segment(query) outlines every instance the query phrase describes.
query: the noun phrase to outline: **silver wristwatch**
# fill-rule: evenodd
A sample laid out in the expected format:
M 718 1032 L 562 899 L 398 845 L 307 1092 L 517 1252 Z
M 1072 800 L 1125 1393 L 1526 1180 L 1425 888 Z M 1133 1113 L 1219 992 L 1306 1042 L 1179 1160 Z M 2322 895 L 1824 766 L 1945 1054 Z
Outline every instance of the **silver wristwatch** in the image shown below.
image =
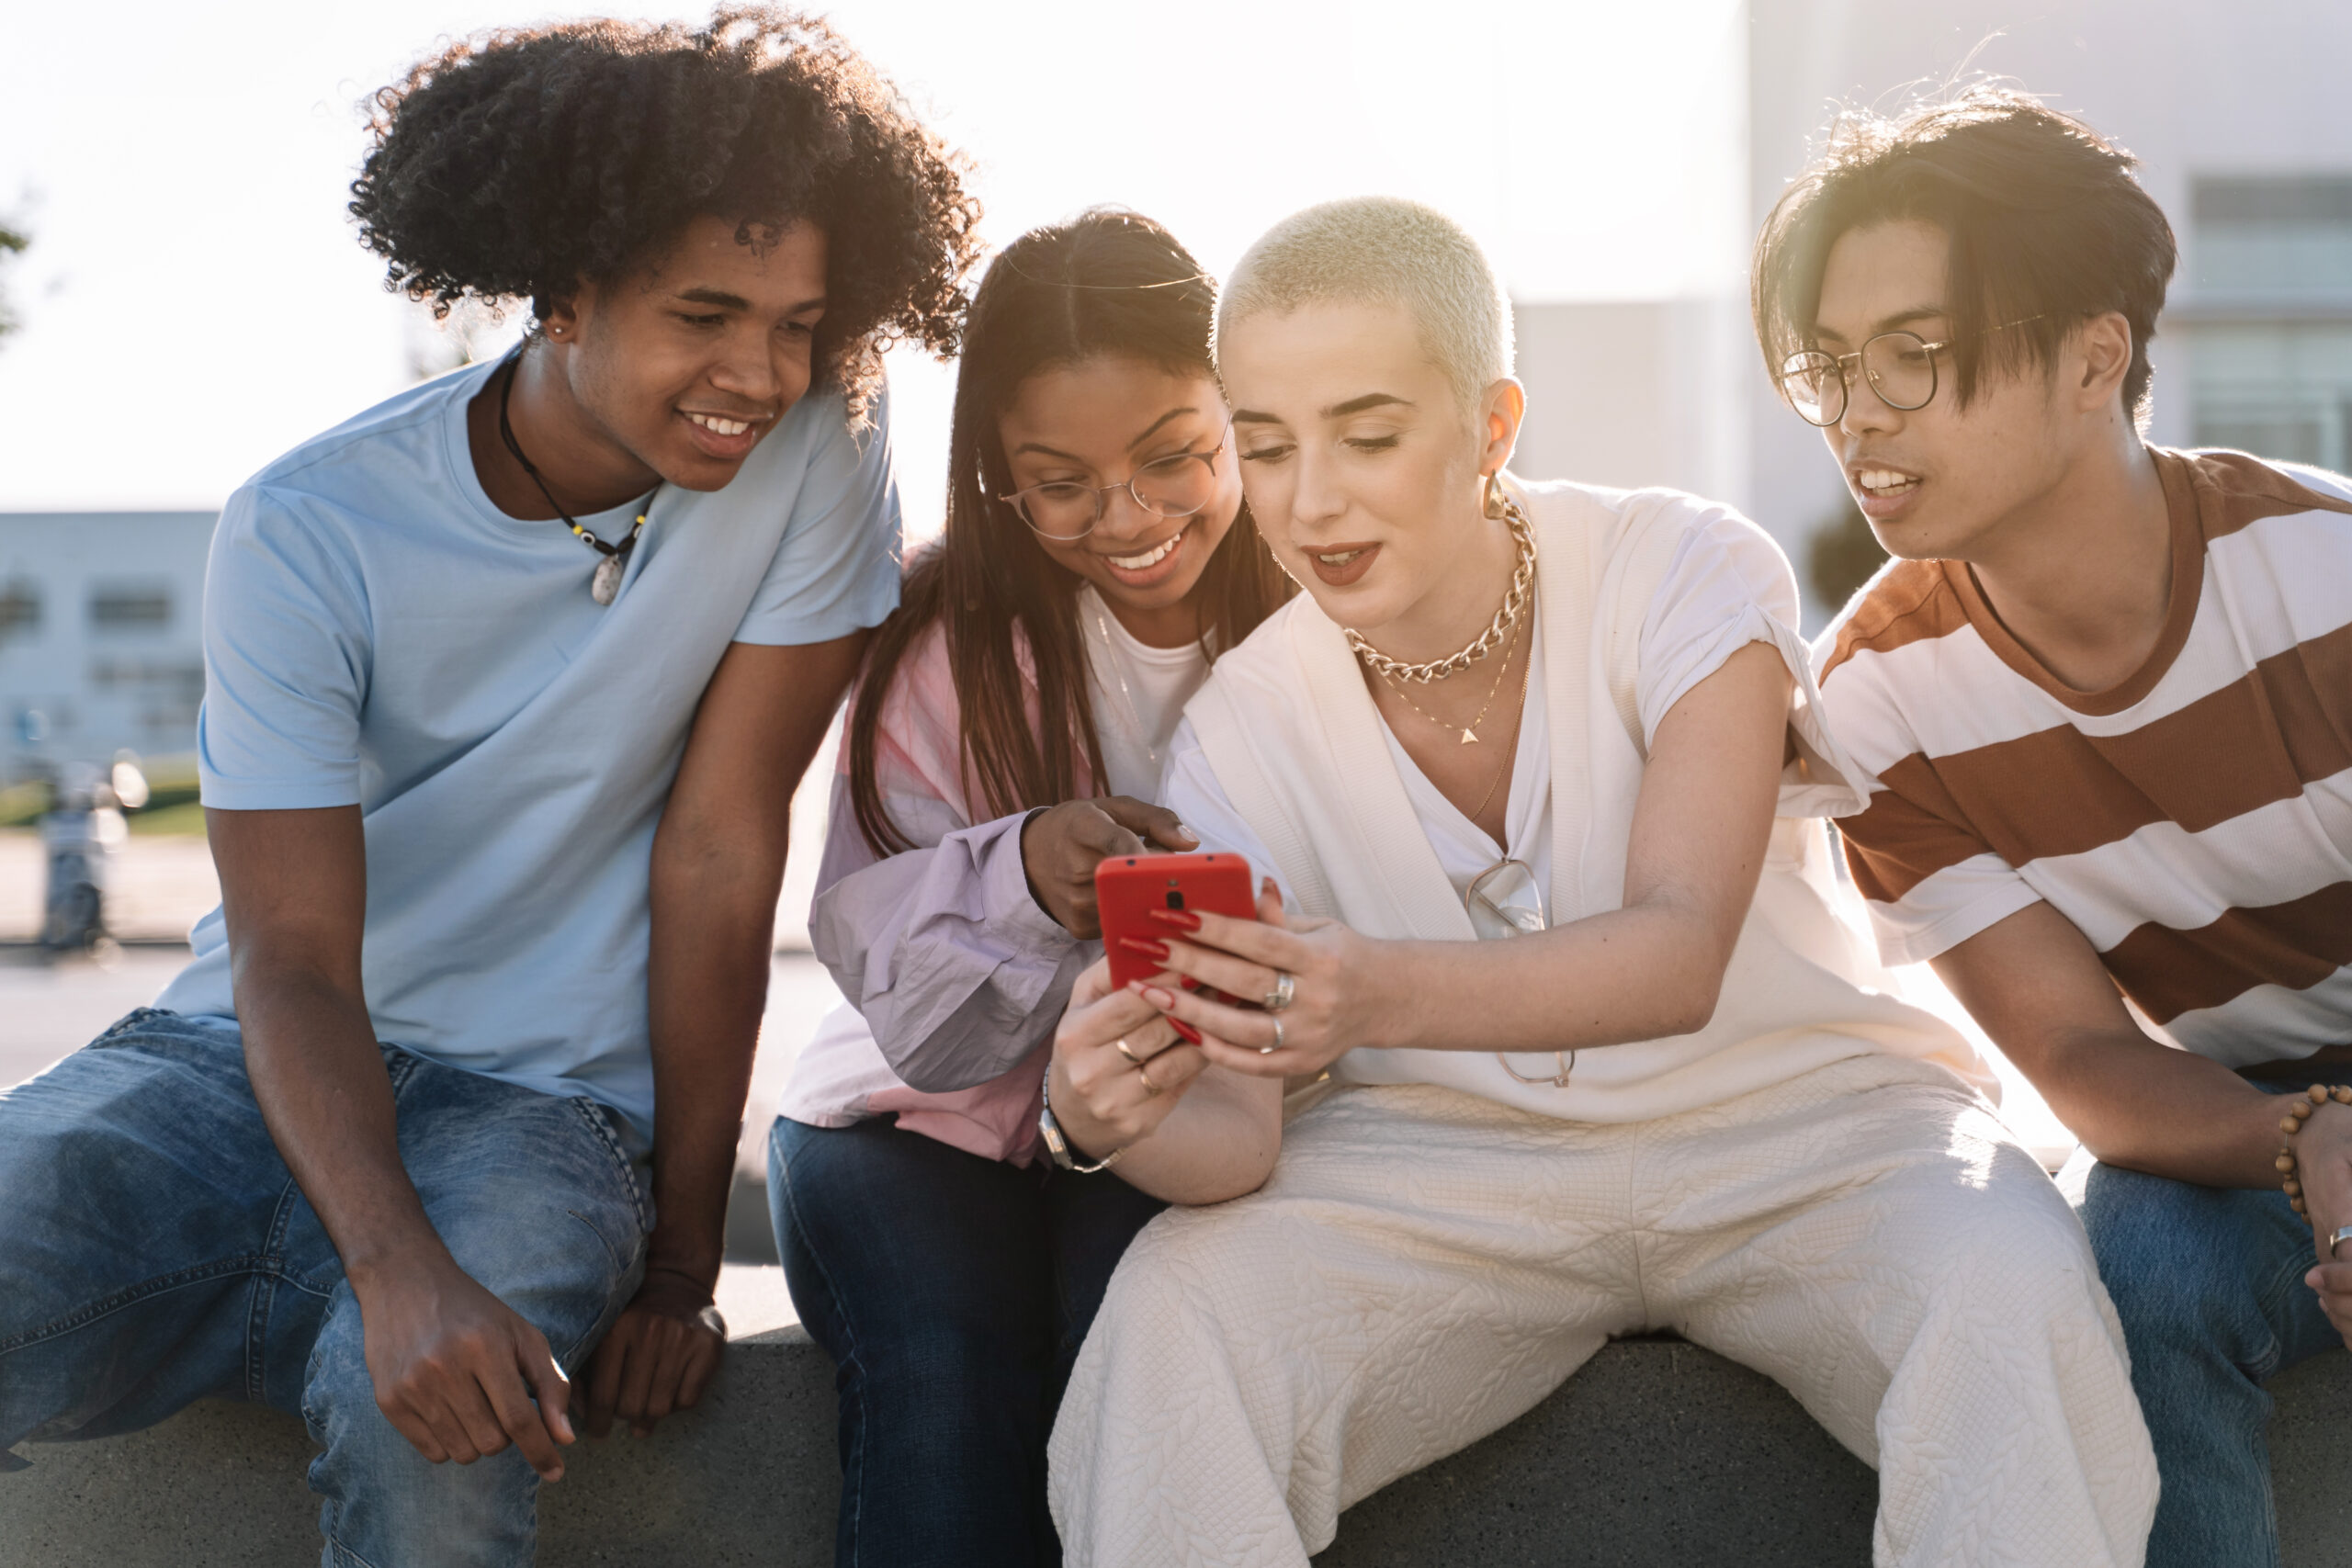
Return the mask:
M 1040 1136 L 1053 1163 L 1059 1168 L 1080 1174 L 1091 1174 L 1109 1168 L 1127 1151 L 1125 1147 L 1118 1148 L 1092 1164 L 1079 1164 L 1073 1148 L 1055 1117 L 1050 1103 L 1050 1064 L 1041 1089 L 1041 1108 L 1038 1123 Z

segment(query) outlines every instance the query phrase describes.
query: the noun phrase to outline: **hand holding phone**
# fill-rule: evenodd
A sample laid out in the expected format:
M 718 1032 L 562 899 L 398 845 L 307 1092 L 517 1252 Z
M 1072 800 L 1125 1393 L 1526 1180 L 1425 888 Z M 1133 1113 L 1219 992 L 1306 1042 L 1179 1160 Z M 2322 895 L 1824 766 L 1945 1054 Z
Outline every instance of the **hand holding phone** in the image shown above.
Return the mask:
M 1198 843 L 1172 812 L 1146 801 L 1116 795 L 1069 801 L 1032 816 L 1021 828 L 1021 852 L 1032 895 L 1049 916 L 1080 940 L 1092 939 L 1101 934 L 1094 871 L 1108 857 L 1141 856 L 1159 849 L 1184 852 Z
M 1124 939 L 1156 944 L 1167 936 L 1167 929 L 1150 916 L 1157 909 L 1207 911 L 1243 920 L 1257 919 L 1251 872 L 1245 857 L 1228 853 L 1202 853 L 1121 856 L 1102 860 L 1095 871 L 1096 897 L 1113 985 L 1123 987 L 1133 981 L 1150 980 L 1161 968 L 1153 959 L 1131 948 Z M 1198 1032 L 1180 1021 L 1170 1021 L 1192 1043 L 1198 1043 Z

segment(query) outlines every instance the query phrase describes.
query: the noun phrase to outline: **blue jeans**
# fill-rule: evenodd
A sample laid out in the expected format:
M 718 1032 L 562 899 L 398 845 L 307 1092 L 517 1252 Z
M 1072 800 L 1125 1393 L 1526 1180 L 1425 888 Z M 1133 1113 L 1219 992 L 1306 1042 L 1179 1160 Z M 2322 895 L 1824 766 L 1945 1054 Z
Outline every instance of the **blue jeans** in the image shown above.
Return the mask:
M 806 1328 L 838 1364 L 840 1450 L 843 1479 L 835 1557 L 840 1568 L 1033 1568 L 1059 1562 L 1059 1547 L 1046 1504 L 1045 1442 L 1077 1353 L 1125 1246 L 1163 1205 L 1108 1173 L 1086 1176 L 982 1159 L 878 1118 L 834 1130 L 778 1119 L 770 1134 L 770 1206 L 788 1285 Z
M 379 1412 L 364 1357 L 361 1314 L 330 1239 L 281 1159 L 253 1099 L 235 1028 L 142 1008 L 48 1072 L 0 1095 L 0 1471 L 24 1468 L 13 1444 L 113 1435 L 157 1423 L 197 1398 L 225 1396 L 300 1412 L 322 1451 L 308 1472 L 322 1506 L 325 1568 L 503 1568 L 533 1559 L 537 1478 L 514 1448 L 466 1466 L 428 1463 Z M 650 1209 L 615 1118 L 587 1100 L 551 1097 L 386 1048 L 403 1162 L 438 1233 L 466 1270 L 542 1331 L 568 1371 L 576 1368 L 632 1293 L 641 1270 Z
M 2153 1438 L 2162 1489 L 2146 1559 L 2147 1568 L 2276 1568 L 2279 1558 L 2266 1432 L 2273 1402 L 2262 1384 L 2290 1365 L 2344 1345 L 2301 1278 L 2316 1260 L 2312 1234 L 2280 1191 L 2208 1188 L 2101 1164 L 2080 1153 L 2060 1175 L 2060 1184 L 2079 1213 L 2127 1337 L 2134 1387 Z

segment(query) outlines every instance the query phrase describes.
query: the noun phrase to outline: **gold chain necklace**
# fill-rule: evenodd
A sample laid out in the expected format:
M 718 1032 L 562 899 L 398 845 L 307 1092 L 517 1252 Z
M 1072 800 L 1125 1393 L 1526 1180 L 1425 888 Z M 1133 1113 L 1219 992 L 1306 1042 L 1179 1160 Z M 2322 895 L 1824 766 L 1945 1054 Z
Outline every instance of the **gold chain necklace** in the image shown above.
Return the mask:
M 1467 726 L 1459 727 L 1429 712 L 1413 700 L 1401 685 L 1385 671 L 1375 670 L 1388 688 L 1414 712 L 1442 728 L 1451 730 L 1459 729 L 1459 743 L 1464 745 L 1479 743 L 1476 731 L 1486 716 L 1507 672 L 1509 660 L 1519 637 L 1520 628 L 1516 620 L 1510 629 L 1503 648 L 1503 657 L 1485 700 Z
M 1506 492 L 1498 491 L 1502 516 L 1512 536 L 1516 548 L 1515 569 L 1504 600 L 1487 626 L 1465 647 L 1444 659 L 1419 663 L 1405 663 L 1382 653 L 1352 628 L 1342 628 L 1346 641 L 1358 657 L 1382 676 L 1426 684 L 1451 676 L 1485 659 L 1516 626 L 1533 584 L 1537 548 L 1532 525 L 1522 508 Z

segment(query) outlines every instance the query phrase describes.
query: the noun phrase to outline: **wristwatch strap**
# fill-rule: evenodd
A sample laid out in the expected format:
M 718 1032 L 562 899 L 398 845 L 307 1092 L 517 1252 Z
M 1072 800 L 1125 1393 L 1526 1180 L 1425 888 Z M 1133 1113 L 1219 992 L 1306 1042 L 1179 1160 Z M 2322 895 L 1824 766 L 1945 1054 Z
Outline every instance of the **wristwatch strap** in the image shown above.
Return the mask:
M 1041 1107 L 1038 1123 L 1040 1136 L 1053 1163 L 1059 1168 L 1078 1174 L 1093 1174 L 1111 1168 L 1126 1151 L 1125 1147 L 1117 1148 L 1092 1164 L 1078 1164 L 1077 1153 L 1055 1118 L 1050 1103 L 1050 1064 L 1041 1091 Z

